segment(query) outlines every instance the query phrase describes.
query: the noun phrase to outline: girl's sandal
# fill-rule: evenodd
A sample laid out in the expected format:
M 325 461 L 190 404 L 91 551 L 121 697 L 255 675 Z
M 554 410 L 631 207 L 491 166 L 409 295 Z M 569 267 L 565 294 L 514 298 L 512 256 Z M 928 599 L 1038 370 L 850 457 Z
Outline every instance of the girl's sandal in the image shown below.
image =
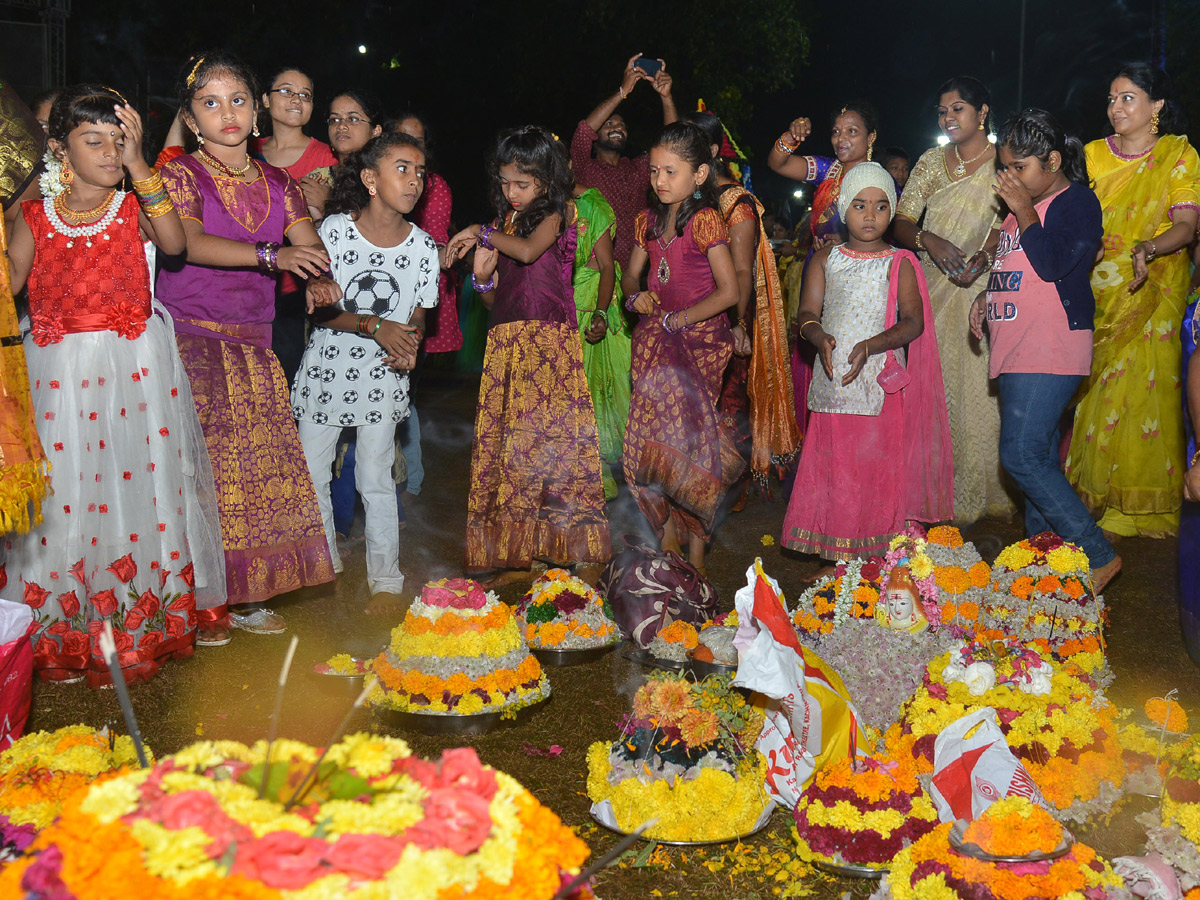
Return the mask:
M 198 629 L 196 635 L 195 645 L 199 647 L 217 647 L 224 646 L 230 643 L 232 639 L 231 628 L 227 626 L 223 628 L 217 627 L 210 629 Z

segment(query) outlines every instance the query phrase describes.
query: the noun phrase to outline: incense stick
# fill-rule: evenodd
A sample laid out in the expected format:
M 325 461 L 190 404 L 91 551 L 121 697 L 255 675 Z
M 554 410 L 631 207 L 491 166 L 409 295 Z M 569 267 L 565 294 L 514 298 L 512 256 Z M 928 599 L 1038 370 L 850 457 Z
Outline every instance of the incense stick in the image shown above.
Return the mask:
M 294 653 L 298 644 L 298 637 L 293 634 L 278 679 L 277 692 L 271 718 L 269 735 L 263 765 L 263 770 L 258 791 L 259 800 L 264 797 L 270 770 L 270 760 L 272 747 L 277 735 L 284 693 Z
M 110 619 L 105 619 L 99 638 L 99 647 L 108 667 L 128 731 L 134 743 L 140 766 L 144 768 L 150 768 L 147 756 L 122 670 L 117 658 L 117 652 Z
M 366 679 L 363 689 L 325 747 L 301 780 L 295 791 L 285 805 L 284 812 L 290 810 L 317 781 L 316 774 L 330 748 L 340 740 L 348 726 L 350 721 L 354 714 L 365 702 L 370 692 L 377 685 L 377 677 L 371 676 Z M 311 776 L 312 784 L 308 784 Z

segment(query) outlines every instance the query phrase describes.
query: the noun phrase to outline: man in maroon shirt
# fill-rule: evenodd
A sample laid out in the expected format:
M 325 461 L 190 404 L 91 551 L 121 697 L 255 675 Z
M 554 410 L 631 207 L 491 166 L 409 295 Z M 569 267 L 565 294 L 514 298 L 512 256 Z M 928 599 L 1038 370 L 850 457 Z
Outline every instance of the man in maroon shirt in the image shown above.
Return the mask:
M 636 215 L 646 207 L 649 176 L 648 153 L 634 158 L 623 156 L 628 136 L 624 119 L 614 111 L 640 81 L 649 81 L 661 97 L 664 125 L 675 122 L 678 116 L 671 93 L 672 79 L 663 65 L 653 77 L 634 65 L 641 53 L 630 58 L 625 69 L 620 88 L 591 112 L 576 128 L 571 145 L 571 158 L 576 180 L 585 186 L 597 188 L 614 209 L 617 226 L 613 255 L 622 266 L 627 266 L 633 245 L 633 226 Z

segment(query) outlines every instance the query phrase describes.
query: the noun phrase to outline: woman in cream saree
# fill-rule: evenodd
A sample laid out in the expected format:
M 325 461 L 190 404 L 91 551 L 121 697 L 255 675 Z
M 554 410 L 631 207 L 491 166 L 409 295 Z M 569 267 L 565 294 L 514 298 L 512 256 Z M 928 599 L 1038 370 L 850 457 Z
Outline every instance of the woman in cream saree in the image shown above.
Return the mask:
M 1013 503 L 1002 483 L 999 450 L 1000 423 L 998 397 L 990 389 L 988 374 L 988 347 L 971 336 L 968 321 L 969 307 L 986 282 L 986 272 L 969 287 L 960 287 L 939 269 L 923 246 L 918 248 L 928 284 L 945 388 L 954 458 L 954 507 L 959 522 L 970 523 L 988 514 L 1011 514 Z M 942 147 L 933 147 L 918 160 L 898 204 L 898 216 L 916 224 L 924 216 L 921 228 L 955 244 L 969 261 L 979 250 L 995 248 L 1000 206 L 992 187 L 995 175 L 990 155 L 975 171 L 955 180 L 948 168 Z

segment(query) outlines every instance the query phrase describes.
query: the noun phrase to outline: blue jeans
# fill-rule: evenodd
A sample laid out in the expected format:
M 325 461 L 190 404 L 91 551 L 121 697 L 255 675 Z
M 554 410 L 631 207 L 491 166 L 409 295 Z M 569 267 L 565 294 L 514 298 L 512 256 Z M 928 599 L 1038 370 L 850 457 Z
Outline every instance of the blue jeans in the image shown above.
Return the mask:
M 1114 560 L 1116 553 L 1063 473 L 1059 453 L 1061 419 L 1083 376 L 1028 373 L 1005 373 L 997 377 L 1001 408 L 1000 461 L 1025 497 L 1025 523 L 1028 537 L 1048 530 L 1079 546 L 1087 553 L 1092 569 L 1099 568 Z
M 421 446 L 421 428 L 417 408 L 410 403 L 410 415 L 398 425 L 398 435 L 407 467 L 405 490 L 414 496 L 420 494 L 425 474 L 423 466 Z

